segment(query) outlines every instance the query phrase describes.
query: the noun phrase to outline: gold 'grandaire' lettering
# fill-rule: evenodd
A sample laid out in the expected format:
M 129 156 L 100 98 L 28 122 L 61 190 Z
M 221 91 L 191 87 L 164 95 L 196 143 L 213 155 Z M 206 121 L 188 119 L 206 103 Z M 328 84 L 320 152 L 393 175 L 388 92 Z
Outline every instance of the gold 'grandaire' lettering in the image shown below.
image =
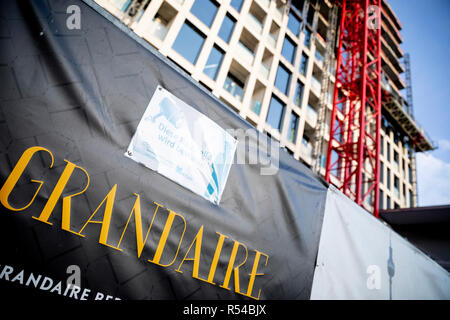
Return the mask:
M 156 206 L 150 224 L 144 236 L 141 207 L 140 195 L 135 193 L 136 199 L 130 213 L 117 245 L 113 246 L 107 243 L 111 221 L 113 216 L 114 206 L 118 184 L 114 185 L 78 232 L 71 230 L 71 203 L 73 198 L 85 192 L 90 184 L 90 178 L 88 172 L 83 168 L 65 159 L 66 165 L 39 216 L 32 218 L 38 221 L 51 225 L 50 218 L 67 185 L 75 170 L 80 170 L 85 174 L 87 182 L 81 191 L 62 197 L 62 210 L 61 229 L 82 237 L 86 236 L 82 233 L 89 224 L 101 224 L 100 234 L 98 242 L 115 250 L 123 251 L 120 247 L 132 217 L 134 215 L 136 241 L 137 249 L 137 257 L 140 259 L 159 209 L 164 207 L 154 201 Z M 222 283 L 219 287 L 230 290 L 230 280 L 234 275 L 234 292 L 255 299 L 260 299 L 261 288 L 256 296 L 252 295 L 255 285 L 256 277 L 265 275 L 260 271 L 261 263 L 261 256 L 265 257 L 264 267 L 267 266 L 269 256 L 255 249 L 255 254 L 251 271 L 249 275 L 247 290 L 241 290 L 242 278 L 240 270 L 248 261 L 248 249 L 244 243 L 233 240 L 233 245 Z M 178 256 L 187 226 L 185 217 L 167 208 L 168 214 L 153 257 L 147 261 L 166 268 L 174 264 Z M 50 170 L 53 166 L 54 160 L 53 154 L 47 149 L 39 146 L 35 146 L 25 150 L 0 190 L 0 203 L 6 208 L 12 211 L 23 211 L 32 205 L 44 182 L 31 179 L 31 182 L 37 183 L 38 187 L 31 199 L 25 206 L 18 208 L 10 204 L 8 199 L 14 188 L 35 154 L 39 152 L 46 152 L 51 156 Z M 207 278 L 200 278 L 199 273 L 201 263 L 200 259 L 204 234 L 204 226 L 202 225 L 197 232 L 180 263 L 175 271 L 182 273 L 181 268 L 186 261 L 192 261 L 192 277 L 215 286 L 214 281 L 225 240 L 229 238 L 218 232 L 219 237 L 217 242 Z M 161 262 L 169 237 L 171 240 L 169 244 L 173 245 L 175 239 L 176 251 L 173 258 L 167 263 Z M 180 239 L 170 238 L 174 223 L 176 218 L 181 220 L 183 224 L 183 230 Z M 94 220 L 104 205 L 103 218 Z M 244 250 L 245 258 L 238 258 L 239 248 Z M 194 254 L 193 258 L 187 258 L 192 249 Z

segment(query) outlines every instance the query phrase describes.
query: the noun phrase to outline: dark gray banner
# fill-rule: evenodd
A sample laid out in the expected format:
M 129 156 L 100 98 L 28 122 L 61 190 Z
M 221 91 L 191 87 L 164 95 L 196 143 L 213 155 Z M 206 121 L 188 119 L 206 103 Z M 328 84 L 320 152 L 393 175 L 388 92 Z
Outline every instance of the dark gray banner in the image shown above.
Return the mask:
M 305 167 L 281 149 L 268 153 L 268 159 L 273 158 L 271 170 L 267 170 L 267 163 L 251 161 L 251 152 L 265 153 L 258 134 L 235 135 L 240 145 L 218 206 L 123 155 L 157 86 L 161 86 L 226 130 L 251 133 L 251 126 L 153 49 L 93 3 L 66 1 L 25 1 L 1 1 L 0 49 L 0 201 L 0 290 L 3 294 L 12 288 L 29 295 L 81 299 L 307 299 L 310 295 L 327 190 L 325 185 Z

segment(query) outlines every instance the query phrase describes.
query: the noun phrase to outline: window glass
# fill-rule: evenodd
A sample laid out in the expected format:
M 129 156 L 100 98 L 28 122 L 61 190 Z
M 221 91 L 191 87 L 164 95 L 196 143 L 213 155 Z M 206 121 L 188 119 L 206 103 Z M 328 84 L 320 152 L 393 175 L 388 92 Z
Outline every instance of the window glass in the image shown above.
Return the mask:
M 384 206 L 384 202 L 383 200 L 384 194 L 382 190 L 380 190 L 379 193 L 379 207 L 380 209 L 384 209 L 383 204 Z
M 387 119 L 383 116 L 382 117 L 382 122 L 381 124 L 384 129 L 387 129 L 389 127 L 389 123 Z
M 209 77 L 214 80 L 215 80 L 222 61 L 224 54 L 220 49 L 215 46 L 212 49 L 207 62 L 204 68 L 203 72 Z
M 291 74 L 290 73 L 284 66 L 280 64 L 278 68 L 278 69 L 275 81 L 275 86 L 282 92 L 286 94 L 288 93 L 290 78 Z
M 310 6 L 307 14 L 307 24 L 308 22 L 311 26 L 313 23 L 315 10 L 311 7 Z
M 299 35 L 300 25 L 300 21 L 298 17 L 291 11 L 289 14 L 288 24 L 287 27 L 297 36 Z
M 308 28 L 304 28 L 304 45 L 309 48 L 311 44 L 311 32 Z
M 239 12 L 240 12 L 243 2 L 243 0 L 231 0 L 231 1 L 230 5 Z
M 266 121 L 272 128 L 277 129 L 281 132 L 282 115 L 283 117 L 284 109 L 284 105 L 280 100 L 273 96 L 272 96 Z
M 413 194 L 411 190 L 409 190 L 409 205 L 411 208 L 414 207 Z
M 176 51 L 193 64 L 195 64 L 203 44 L 205 39 L 205 37 L 191 25 L 186 22 L 181 29 L 172 47 Z
M 400 140 L 399 133 L 400 132 L 395 133 L 394 131 L 394 143 L 397 144 L 398 144 Z
M 291 5 L 294 6 L 294 7 L 300 14 L 303 10 L 304 4 L 304 0 L 299 0 L 297 1 L 292 1 Z
M 226 90 L 236 98 L 241 101 L 243 97 L 244 83 L 231 73 L 229 72 L 226 79 L 224 83 L 224 89 Z
M 304 135 L 302 138 L 302 143 L 304 146 L 308 146 L 310 141 L 308 136 Z
M 285 37 L 284 44 L 283 42 L 282 54 L 287 60 L 293 64 L 294 64 L 295 54 L 296 48 L 295 44 L 289 37 Z
M 390 189 L 391 189 L 391 171 L 388 167 L 387 169 L 387 188 Z
M 218 34 L 220 38 L 221 38 L 226 42 L 228 43 L 230 39 L 234 28 L 235 22 L 235 20 L 228 15 L 226 15 L 222 23 L 222 25 L 220 29 Z
M 305 76 L 306 76 L 308 63 L 308 56 L 304 53 L 302 53 L 299 69 L 300 73 Z
M 255 114 L 259 115 L 261 110 L 262 105 L 260 101 L 256 100 L 254 100 L 252 105 L 251 109 Z
M 213 21 L 215 16 L 218 9 L 218 5 L 214 2 L 210 0 L 195 0 L 195 1 L 190 10 L 192 14 L 193 14 L 206 25 L 210 27 Z
M 287 136 L 287 137 L 290 142 L 294 143 L 296 142 L 297 130 L 299 117 L 294 113 L 292 112 L 290 116 L 289 125 Z
M 387 161 L 390 162 L 391 160 L 391 147 L 389 142 L 387 142 L 387 153 L 386 158 L 387 156 Z
M 294 104 L 300 107 L 301 105 L 302 98 L 303 94 L 304 86 L 301 82 L 298 81 L 296 87 L 296 89 L 294 99 Z
M 410 149 L 411 151 L 411 147 L 409 142 L 406 142 L 405 145 L 405 147 L 409 153 Z

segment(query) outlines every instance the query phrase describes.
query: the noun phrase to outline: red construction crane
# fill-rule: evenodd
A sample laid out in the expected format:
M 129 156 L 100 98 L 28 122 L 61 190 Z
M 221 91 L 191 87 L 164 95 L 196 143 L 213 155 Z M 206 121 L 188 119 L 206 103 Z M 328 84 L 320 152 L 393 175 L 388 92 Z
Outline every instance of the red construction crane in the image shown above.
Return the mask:
M 360 205 L 371 211 L 378 218 L 379 204 L 379 169 L 381 106 L 381 0 L 341 0 L 341 15 L 333 105 L 330 128 L 330 136 L 327 155 L 325 180 L 335 185 L 344 193 Z

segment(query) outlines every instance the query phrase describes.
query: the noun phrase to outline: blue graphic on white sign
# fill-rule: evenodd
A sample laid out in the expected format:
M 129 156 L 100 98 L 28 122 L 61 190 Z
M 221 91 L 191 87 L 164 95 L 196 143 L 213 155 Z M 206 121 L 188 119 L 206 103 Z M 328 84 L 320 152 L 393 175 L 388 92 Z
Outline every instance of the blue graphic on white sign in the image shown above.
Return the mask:
M 234 157 L 237 141 L 223 129 L 207 117 L 173 95 L 162 87 L 158 86 L 141 120 L 125 154 L 128 157 L 159 173 L 212 202 L 218 205 L 223 192 Z

